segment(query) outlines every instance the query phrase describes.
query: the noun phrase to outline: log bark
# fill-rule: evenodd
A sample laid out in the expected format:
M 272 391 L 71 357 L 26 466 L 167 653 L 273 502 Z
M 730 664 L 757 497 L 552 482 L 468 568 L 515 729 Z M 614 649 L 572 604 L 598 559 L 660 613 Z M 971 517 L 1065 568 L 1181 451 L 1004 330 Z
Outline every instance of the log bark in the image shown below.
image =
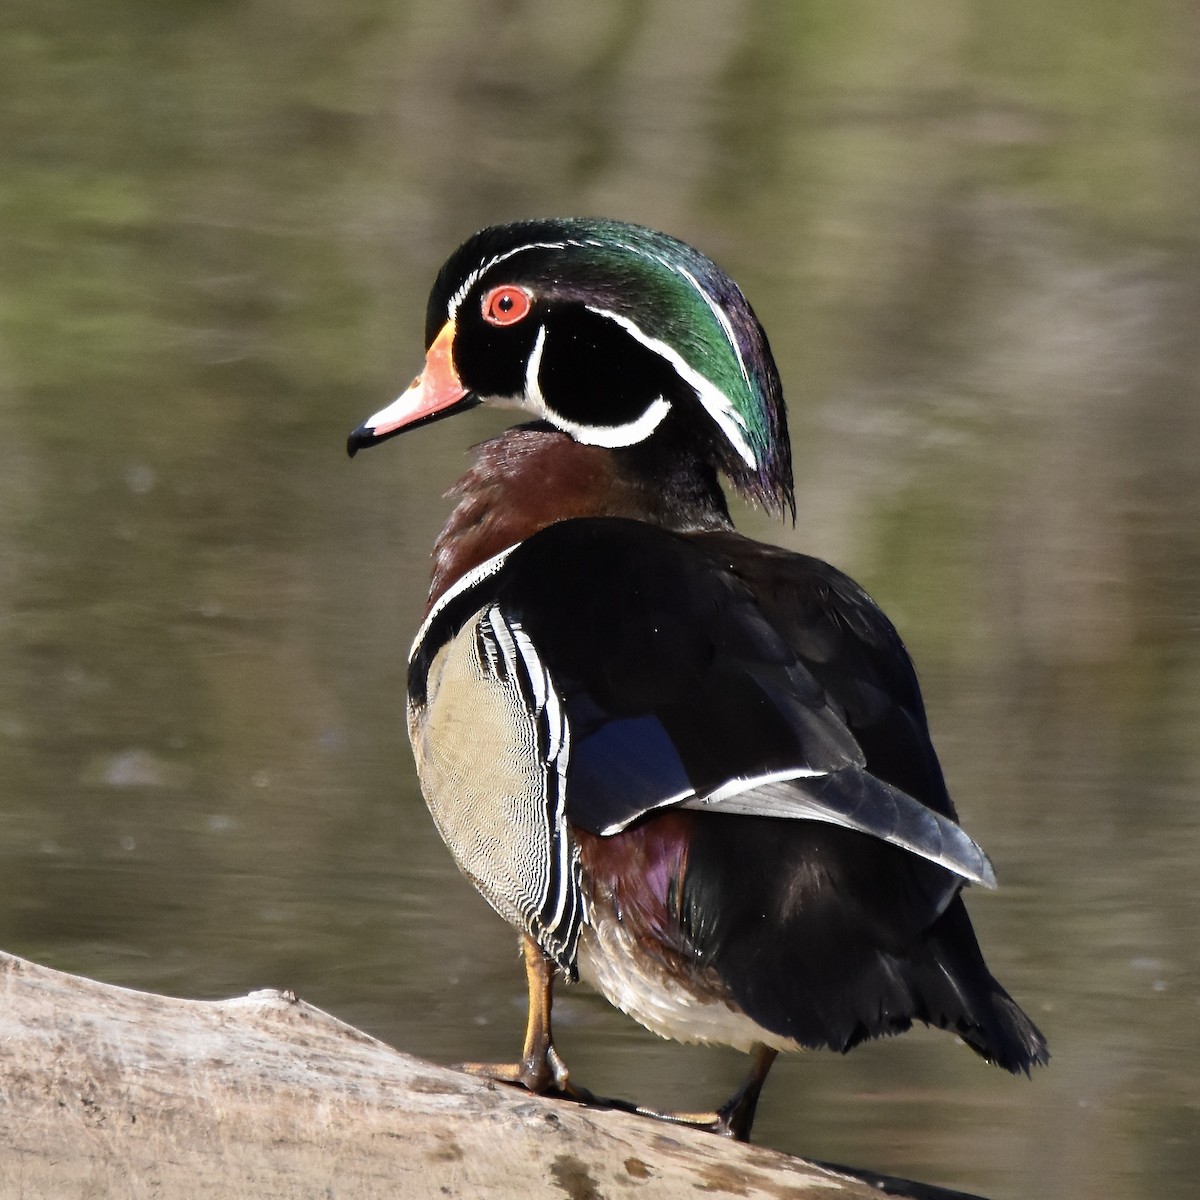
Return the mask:
M 629 1114 L 539 1098 L 404 1055 L 286 993 L 263 991 L 221 1002 L 192 1001 L 146 994 L 67 975 L 0 952 L 0 1197 L 244 1198 L 338 1200 L 488 1196 L 490 1200 L 607 1200 L 711 1194 L 745 1198 L 862 1200 L 882 1194 L 949 1200 L 962 1194 L 851 1173 Z

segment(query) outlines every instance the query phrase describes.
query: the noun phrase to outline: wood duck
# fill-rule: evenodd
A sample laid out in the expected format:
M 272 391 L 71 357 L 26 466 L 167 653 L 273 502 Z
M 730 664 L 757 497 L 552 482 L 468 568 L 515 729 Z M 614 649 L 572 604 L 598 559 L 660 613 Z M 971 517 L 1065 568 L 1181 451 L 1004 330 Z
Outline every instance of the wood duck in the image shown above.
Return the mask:
M 778 1050 L 825 1047 L 845 1052 L 864 1040 L 907 1030 L 914 1020 L 954 1032 L 983 1058 L 1015 1073 L 1049 1059 L 1042 1034 L 986 968 L 960 893 L 968 883 L 995 886 L 988 857 L 960 827 L 930 739 L 914 668 L 893 625 L 857 583 L 823 561 L 749 540 L 734 531 L 720 481 L 774 514 L 796 516 L 782 387 L 763 330 L 738 287 L 703 254 L 668 235 L 618 222 L 562 218 L 488 228 L 469 239 L 441 268 L 427 306 L 425 367 L 405 393 L 350 434 L 349 453 L 483 403 L 519 408 L 535 418 L 478 447 L 475 463 L 449 494 L 457 503 L 436 544 L 427 613 L 410 650 L 407 722 L 425 800 L 457 864 L 498 913 L 522 933 L 530 1012 L 523 1056 L 514 1064 L 469 1064 L 467 1069 L 538 1091 L 582 1097 L 553 1045 L 550 1016 L 554 974 L 585 981 L 654 1033 L 681 1041 L 732 1045 L 753 1052 L 747 1083 L 715 1113 L 660 1114 L 747 1139 L 761 1086 Z

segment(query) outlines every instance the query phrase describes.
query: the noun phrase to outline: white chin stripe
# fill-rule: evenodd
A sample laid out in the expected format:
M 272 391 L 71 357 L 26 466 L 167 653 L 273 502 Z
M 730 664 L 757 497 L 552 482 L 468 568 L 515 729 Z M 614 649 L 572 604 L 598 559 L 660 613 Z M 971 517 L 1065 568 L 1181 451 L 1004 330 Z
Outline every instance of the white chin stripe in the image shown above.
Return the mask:
M 654 400 L 640 416 L 633 421 L 619 426 L 600 426 L 577 423 L 550 409 L 541 391 L 539 379 L 540 367 L 546 339 L 546 329 L 543 325 L 538 331 L 534 347 L 527 364 L 526 375 L 526 394 L 528 405 L 534 411 L 580 443 L 607 448 L 615 448 L 635 445 L 646 439 L 662 422 L 671 410 L 671 403 L 661 396 Z
M 661 423 L 671 409 L 671 404 L 660 396 L 635 421 L 616 427 L 584 425 L 568 421 L 557 414 L 552 418 L 553 422 L 581 443 L 608 448 L 636 445 L 646 439 Z

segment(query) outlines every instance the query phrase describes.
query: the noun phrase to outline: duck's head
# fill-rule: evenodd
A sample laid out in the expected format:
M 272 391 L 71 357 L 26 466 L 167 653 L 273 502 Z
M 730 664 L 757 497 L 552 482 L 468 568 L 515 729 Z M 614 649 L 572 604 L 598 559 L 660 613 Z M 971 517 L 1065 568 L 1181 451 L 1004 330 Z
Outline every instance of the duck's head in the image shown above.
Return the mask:
M 605 220 L 562 219 L 525 222 L 486 229 L 465 242 L 444 265 L 433 287 L 427 308 L 425 368 L 397 400 L 370 418 L 349 436 L 349 453 L 482 402 L 519 408 L 584 444 L 686 460 L 724 473 L 739 493 L 773 511 L 794 510 L 789 442 L 779 377 L 764 333 L 742 292 L 711 260 L 683 242 L 643 227 Z

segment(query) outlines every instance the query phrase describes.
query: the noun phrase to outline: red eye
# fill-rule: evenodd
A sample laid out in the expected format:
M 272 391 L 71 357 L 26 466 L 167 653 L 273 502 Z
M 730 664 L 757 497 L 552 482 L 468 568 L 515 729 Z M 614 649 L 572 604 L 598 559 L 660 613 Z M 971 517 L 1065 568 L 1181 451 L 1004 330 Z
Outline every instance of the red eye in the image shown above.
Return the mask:
M 484 320 L 494 325 L 503 326 L 513 324 L 523 319 L 530 311 L 533 301 L 532 294 L 524 288 L 514 285 L 503 285 L 492 289 L 484 296 L 482 308 Z

